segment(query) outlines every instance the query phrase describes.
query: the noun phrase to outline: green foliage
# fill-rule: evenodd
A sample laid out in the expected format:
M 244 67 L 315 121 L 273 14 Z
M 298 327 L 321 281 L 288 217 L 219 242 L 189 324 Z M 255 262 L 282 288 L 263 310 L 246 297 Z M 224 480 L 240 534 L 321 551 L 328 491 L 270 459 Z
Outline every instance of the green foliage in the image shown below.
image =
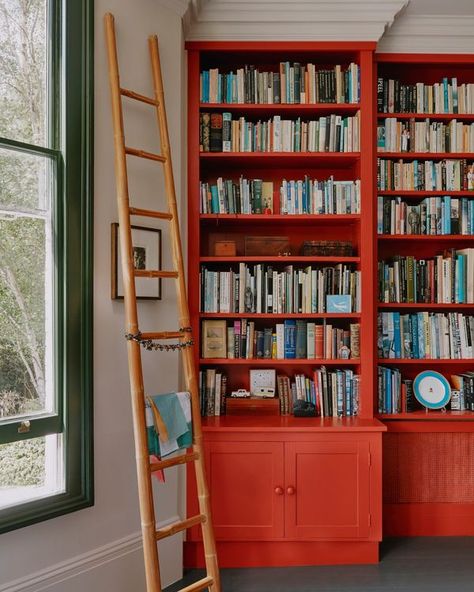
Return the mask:
M 26 440 L 0 445 L 0 488 L 5 487 L 40 486 L 44 484 L 45 474 L 45 442 L 44 438 L 37 438 Z

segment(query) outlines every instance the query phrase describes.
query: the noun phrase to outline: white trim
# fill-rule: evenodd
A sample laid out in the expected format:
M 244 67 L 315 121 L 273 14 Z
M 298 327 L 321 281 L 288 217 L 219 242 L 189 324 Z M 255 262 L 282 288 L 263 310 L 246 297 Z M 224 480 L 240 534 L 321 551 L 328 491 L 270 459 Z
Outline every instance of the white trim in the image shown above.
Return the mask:
M 76 576 L 94 569 L 132 553 L 142 548 L 142 542 L 141 531 L 114 541 L 65 561 L 56 564 L 0 586 L 0 592 L 40 592 Z M 158 524 L 158 529 L 181 520 L 179 516 L 174 516 Z
M 377 51 L 382 52 L 433 53 L 474 53 L 474 15 L 421 15 L 408 13 L 400 16 L 379 42 Z
M 402 9 L 408 4 L 408 0 L 331 0 L 313 1 L 264 0 L 256 2 L 249 0 L 192 0 L 184 18 L 185 39 L 190 40 L 367 40 L 377 41 Z

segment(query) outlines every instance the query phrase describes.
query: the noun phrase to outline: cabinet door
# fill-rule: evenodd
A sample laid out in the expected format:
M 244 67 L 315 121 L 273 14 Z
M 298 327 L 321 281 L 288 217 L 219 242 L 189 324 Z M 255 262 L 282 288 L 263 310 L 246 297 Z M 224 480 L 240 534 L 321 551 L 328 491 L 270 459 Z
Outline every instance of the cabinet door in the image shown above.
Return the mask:
M 366 538 L 369 534 L 369 480 L 370 462 L 368 441 L 329 441 L 290 443 L 285 444 L 285 536 L 289 538 L 302 539 L 322 538 L 327 539 L 350 538 Z
M 283 444 L 271 442 L 206 442 L 206 465 L 211 497 L 212 516 L 216 538 L 220 540 L 268 540 L 282 537 L 284 528 L 284 477 Z

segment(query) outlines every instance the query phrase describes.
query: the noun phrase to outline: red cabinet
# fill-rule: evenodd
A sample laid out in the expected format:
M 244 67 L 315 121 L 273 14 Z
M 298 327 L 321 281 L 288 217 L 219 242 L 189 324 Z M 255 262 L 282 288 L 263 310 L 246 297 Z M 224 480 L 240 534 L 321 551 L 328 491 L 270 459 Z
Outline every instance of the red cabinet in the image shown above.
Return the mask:
M 369 497 L 370 459 L 368 441 L 349 441 L 345 438 L 339 441 L 291 442 L 285 443 L 285 536 L 301 540 L 316 538 L 331 539 L 344 538 L 355 539 L 368 537 L 370 520 L 369 509 Z
M 264 540 L 282 538 L 284 528 L 284 466 L 283 443 L 277 442 L 253 442 L 229 441 L 210 443 L 206 450 L 206 465 L 208 482 L 211 493 L 211 507 L 216 538 L 220 540 Z
M 225 417 L 206 420 L 204 424 L 204 447 L 213 521 L 220 565 L 224 567 L 240 567 L 364 563 L 378 561 L 378 543 L 381 538 L 381 437 L 384 427 L 376 420 L 350 420 L 282 418 L 278 416 L 262 418 Z M 190 529 L 185 546 L 185 566 L 192 567 L 204 565 L 200 528 Z M 188 471 L 188 516 L 197 513 L 193 474 Z

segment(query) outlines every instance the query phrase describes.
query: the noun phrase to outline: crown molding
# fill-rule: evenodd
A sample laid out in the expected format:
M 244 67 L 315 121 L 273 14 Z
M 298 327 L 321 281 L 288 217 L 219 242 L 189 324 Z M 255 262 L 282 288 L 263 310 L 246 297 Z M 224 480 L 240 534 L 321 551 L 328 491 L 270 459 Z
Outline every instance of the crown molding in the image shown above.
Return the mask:
M 421 53 L 474 53 L 474 15 L 424 15 L 406 14 L 400 16 L 382 38 L 378 44 L 377 51 L 392 53 L 400 52 Z
M 256 2 L 248 0 L 239 1 L 231 0 L 191 0 L 183 19 L 186 40 L 194 41 L 203 40 L 355 40 L 378 41 L 386 29 L 394 20 L 397 14 L 408 4 L 408 0 L 331 0 L 321 1 L 277 0 Z

